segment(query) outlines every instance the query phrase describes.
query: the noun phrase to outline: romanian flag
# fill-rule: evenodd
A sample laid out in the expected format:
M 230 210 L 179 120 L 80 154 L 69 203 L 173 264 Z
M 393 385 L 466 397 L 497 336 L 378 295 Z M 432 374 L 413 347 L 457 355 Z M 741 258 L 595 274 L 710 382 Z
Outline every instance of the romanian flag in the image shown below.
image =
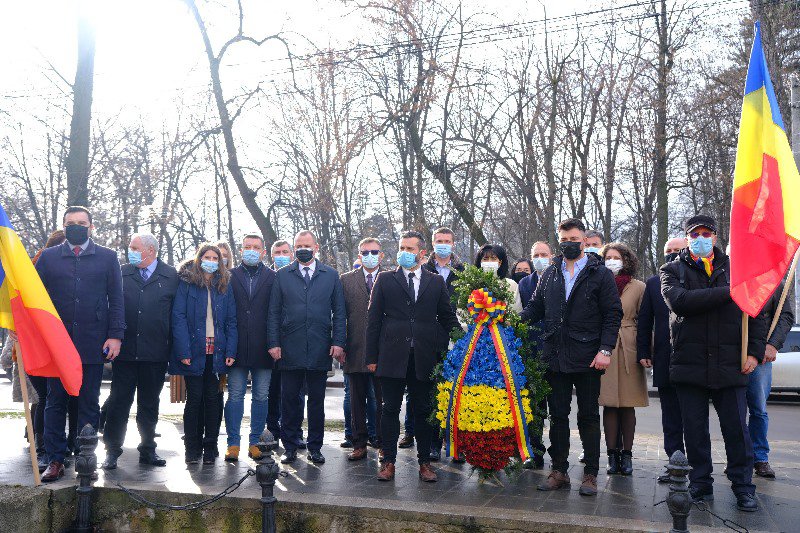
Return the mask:
M 70 395 L 78 396 L 82 381 L 82 366 L 80 357 L 27 253 L 4 210 L 0 205 L 0 327 L 15 331 L 19 340 L 25 371 L 30 375 L 60 378 L 65 389 Z
M 754 40 L 749 63 L 739 134 L 734 176 L 730 234 L 731 296 L 741 309 L 751 316 L 756 316 L 777 288 L 786 273 L 800 242 L 800 178 L 788 140 L 762 48 L 760 25 L 756 22 Z

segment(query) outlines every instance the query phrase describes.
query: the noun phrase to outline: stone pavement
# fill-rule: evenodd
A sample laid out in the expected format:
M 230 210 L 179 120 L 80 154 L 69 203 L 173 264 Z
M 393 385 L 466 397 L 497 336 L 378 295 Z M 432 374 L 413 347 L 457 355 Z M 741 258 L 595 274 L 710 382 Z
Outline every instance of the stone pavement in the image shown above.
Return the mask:
M 570 474 L 573 482 L 573 490 L 544 493 L 534 488 L 546 475 L 546 471 L 524 471 L 517 481 L 499 475 L 501 483 L 480 483 L 468 465 L 457 465 L 444 460 L 437 465 L 440 481 L 434 484 L 423 484 L 417 479 L 415 449 L 400 450 L 396 480 L 392 483 L 380 483 L 374 478 L 378 467 L 376 450 L 370 450 L 369 459 L 355 463 L 348 462 L 339 444 L 343 438 L 342 431 L 328 431 L 323 452 L 328 462 L 318 467 L 302 457 L 287 469 L 288 477 L 279 479 L 276 492 L 279 501 L 348 505 L 386 509 L 425 509 L 457 515 L 541 519 L 545 516 L 555 524 L 581 524 L 585 527 L 615 525 L 614 529 L 669 531 L 671 521 L 666 505 L 655 505 L 666 498 L 668 489 L 654 480 L 666 462 L 658 433 L 660 409 L 656 400 L 649 408 L 638 409 L 639 427 L 634 450 L 635 470 L 631 477 L 604 475 L 605 458 L 601 458 L 600 493 L 597 497 L 581 497 L 577 492 L 583 470 L 577 460 L 580 440 L 573 430 Z M 716 489 L 712 511 L 753 531 L 800 531 L 800 446 L 796 440 L 798 405 L 771 405 L 772 463 L 779 475 L 776 480 L 756 479 L 761 512 L 753 514 L 741 513 L 735 509 L 733 496 L 723 475 L 724 454 L 717 424 L 712 423 Z M 169 461 L 166 468 L 144 467 L 137 464 L 135 420 L 130 420 L 124 453 L 115 472 L 100 472 L 96 485 L 110 487 L 119 481 L 129 488 L 195 494 L 216 494 L 242 476 L 255 463 L 245 458 L 237 464 L 228 464 L 219 459 L 215 465 L 184 465 L 180 423 L 169 417 L 159 423 L 159 453 Z M 29 460 L 23 439 L 24 420 L 7 416 L 0 419 L 0 431 L 6 437 L 0 440 L 0 485 L 31 484 Z M 721 520 L 693 509 L 690 519 L 690 525 L 721 528 Z M 241 497 L 257 497 L 259 492 L 255 482 L 247 482 L 235 494 Z M 74 471 L 71 467 L 65 478 L 54 486 L 67 487 L 75 484 Z M 329 417 L 341 419 L 341 410 L 328 409 Z M 329 389 L 332 404 L 342 392 Z M 103 461 L 102 443 L 98 449 L 98 462 Z M 220 450 L 224 452 L 224 436 L 220 437 Z

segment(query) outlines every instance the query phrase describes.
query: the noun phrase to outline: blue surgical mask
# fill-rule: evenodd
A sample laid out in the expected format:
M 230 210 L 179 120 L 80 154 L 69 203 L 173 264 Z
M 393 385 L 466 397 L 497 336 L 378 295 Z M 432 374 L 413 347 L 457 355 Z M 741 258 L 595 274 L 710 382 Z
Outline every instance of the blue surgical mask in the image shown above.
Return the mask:
M 142 256 L 141 252 L 137 251 L 129 250 L 128 253 L 128 260 L 130 264 L 134 266 L 138 266 L 142 261 Z
M 372 269 L 378 266 L 379 262 L 379 255 L 373 255 L 372 254 L 365 256 L 361 255 L 361 262 L 363 266 L 368 269 Z
M 450 257 L 452 253 L 452 245 L 448 244 L 435 244 L 434 247 L 435 254 L 439 257 L 444 259 Z
M 713 242 L 712 237 L 708 237 L 698 236 L 697 238 L 689 239 L 689 246 L 691 253 L 698 257 L 708 257 L 711 253 L 713 249 Z
M 417 262 L 417 255 L 406 251 L 400 251 L 397 256 L 397 264 L 403 268 L 409 269 L 415 266 Z
M 249 249 L 247 250 L 243 250 L 242 255 L 242 261 L 245 265 L 250 266 L 255 266 L 259 263 L 261 256 L 260 252 L 256 250 Z
M 212 273 L 212 274 L 218 270 L 219 266 L 218 262 L 213 261 L 209 261 L 203 260 L 201 263 L 201 269 L 208 273 Z
M 545 257 L 538 257 L 532 259 L 533 265 L 537 273 L 541 273 L 545 271 L 550 265 L 550 259 Z
M 589 252 L 594 253 L 599 255 L 600 251 L 600 249 L 596 247 L 585 247 L 584 250 L 584 252 L 589 253 Z
M 282 268 L 288 265 L 291 261 L 290 257 L 288 256 L 274 256 L 273 259 L 275 268 L 278 269 Z

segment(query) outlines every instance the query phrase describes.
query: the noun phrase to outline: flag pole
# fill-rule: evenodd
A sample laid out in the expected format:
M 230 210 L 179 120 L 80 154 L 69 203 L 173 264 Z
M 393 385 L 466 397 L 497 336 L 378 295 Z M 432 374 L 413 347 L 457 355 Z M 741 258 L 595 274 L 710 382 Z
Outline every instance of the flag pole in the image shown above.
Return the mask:
M 24 366 L 21 347 L 18 341 L 13 345 L 17 355 L 16 360 L 19 375 L 21 391 L 23 399 L 30 455 L 34 477 L 35 486 L 41 485 L 35 439 L 30 409 L 27 385 L 27 378 Z M 45 399 L 40 398 L 40 401 L 45 401 Z
M 800 258 L 800 247 L 795 254 L 792 262 L 789 271 L 780 299 L 772 320 L 767 337 L 768 340 L 776 328 L 781 312 L 790 288 L 792 286 L 798 262 Z
M 741 369 L 744 370 L 748 354 L 747 355 L 748 339 L 749 319 L 749 315 L 743 311 L 742 314 L 741 346 Z

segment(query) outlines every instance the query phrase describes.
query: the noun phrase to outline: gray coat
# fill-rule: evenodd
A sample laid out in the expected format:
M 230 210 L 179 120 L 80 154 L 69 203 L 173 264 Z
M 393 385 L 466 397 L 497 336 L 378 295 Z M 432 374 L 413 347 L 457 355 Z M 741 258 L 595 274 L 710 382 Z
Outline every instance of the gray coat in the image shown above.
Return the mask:
M 280 347 L 282 354 L 277 366 L 278 370 L 300 370 L 329 371 L 331 367 L 330 349 L 332 345 L 346 348 L 346 314 L 344 297 L 338 271 L 317 261 L 310 284 L 307 288 L 296 261 L 277 271 L 271 294 L 267 328 L 268 348 Z
M 368 372 L 366 361 L 366 341 L 367 317 L 370 295 L 366 283 L 364 272 L 359 268 L 341 275 L 341 279 L 345 300 L 347 316 L 347 335 L 346 358 L 344 369 L 344 373 Z M 374 281 L 381 269 L 377 269 L 373 274 Z

